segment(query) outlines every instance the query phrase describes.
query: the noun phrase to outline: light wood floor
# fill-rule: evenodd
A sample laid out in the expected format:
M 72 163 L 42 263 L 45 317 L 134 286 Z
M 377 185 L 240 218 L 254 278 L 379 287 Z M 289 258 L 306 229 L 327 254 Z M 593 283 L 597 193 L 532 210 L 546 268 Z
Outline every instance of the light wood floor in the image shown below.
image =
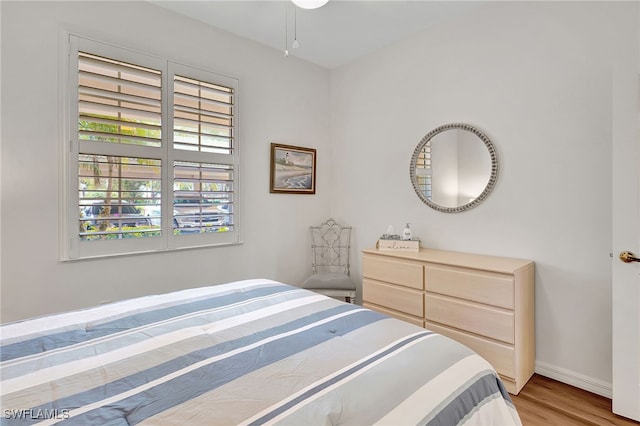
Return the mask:
M 511 395 L 513 401 L 519 414 L 524 426 L 576 426 L 580 425 L 603 426 L 608 425 L 639 426 L 640 423 L 616 415 L 611 412 L 611 400 L 539 375 L 534 375 L 517 396 Z

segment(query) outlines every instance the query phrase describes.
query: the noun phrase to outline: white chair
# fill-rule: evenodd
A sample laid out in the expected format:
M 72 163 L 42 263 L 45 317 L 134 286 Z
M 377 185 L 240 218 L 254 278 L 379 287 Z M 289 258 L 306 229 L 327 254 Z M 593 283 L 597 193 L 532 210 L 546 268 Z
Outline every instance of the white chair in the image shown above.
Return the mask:
M 350 276 L 350 269 L 349 259 L 351 227 L 338 224 L 335 220 L 329 219 L 318 226 L 311 226 L 312 270 L 312 275 L 305 280 L 301 287 L 335 298 L 342 298 L 349 303 L 355 303 L 356 287 Z

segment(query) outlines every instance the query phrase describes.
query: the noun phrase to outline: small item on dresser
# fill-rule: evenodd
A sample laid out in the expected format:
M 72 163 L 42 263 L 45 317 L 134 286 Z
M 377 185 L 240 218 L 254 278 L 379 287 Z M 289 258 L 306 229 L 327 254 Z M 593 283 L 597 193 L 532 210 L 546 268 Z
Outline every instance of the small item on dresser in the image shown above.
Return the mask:
M 386 232 L 379 239 L 376 246 L 379 250 L 398 251 L 419 251 L 420 245 L 420 240 L 417 238 L 412 238 L 408 222 L 403 231 L 403 235 L 395 234 L 392 225 L 389 225 Z
M 411 231 L 409 222 L 408 224 L 407 222 L 403 231 L 403 240 L 408 241 L 412 239 Z
M 395 234 L 393 225 L 389 225 L 387 228 L 386 232 L 381 236 L 381 239 L 395 239 L 399 238 L 399 235 Z
M 420 248 L 420 239 L 404 240 L 400 239 L 398 235 L 398 238 L 394 239 L 388 239 L 382 238 L 378 240 L 377 245 L 378 250 L 385 251 L 409 251 L 418 252 Z

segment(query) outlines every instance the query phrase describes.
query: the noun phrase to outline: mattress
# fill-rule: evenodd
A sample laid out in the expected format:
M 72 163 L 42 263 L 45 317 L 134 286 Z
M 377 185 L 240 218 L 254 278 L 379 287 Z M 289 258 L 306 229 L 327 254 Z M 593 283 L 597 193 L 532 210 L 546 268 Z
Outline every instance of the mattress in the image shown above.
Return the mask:
M 2 424 L 125 425 L 255 425 L 270 424 L 293 425 L 402 425 L 407 424 L 438 425 L 474 424 L 491 425 L 522 424 L 510 399 L 492 366 L 470 349 L 446 337 L 384 315 L 276 281 L 256 279 L 144 297 L 106 305 L 2 325 L 0 363 Z

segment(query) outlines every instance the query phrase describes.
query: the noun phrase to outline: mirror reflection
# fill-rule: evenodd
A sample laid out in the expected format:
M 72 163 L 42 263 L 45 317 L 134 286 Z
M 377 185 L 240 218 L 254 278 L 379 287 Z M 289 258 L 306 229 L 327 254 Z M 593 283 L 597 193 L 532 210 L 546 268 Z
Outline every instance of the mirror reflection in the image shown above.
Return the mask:
M 474 127 L 464 124 L 450 124 L 436 128 L 427 134 L 418 145 L 412 158 L 411 171 L 412 183 L 419 197 L 428 205 L 437 210 L 447 212 L 458 212 L 472 208 L 485 198 L 492 189 L 497 177 L 497 160 L 494 147 L 486 136 Z

